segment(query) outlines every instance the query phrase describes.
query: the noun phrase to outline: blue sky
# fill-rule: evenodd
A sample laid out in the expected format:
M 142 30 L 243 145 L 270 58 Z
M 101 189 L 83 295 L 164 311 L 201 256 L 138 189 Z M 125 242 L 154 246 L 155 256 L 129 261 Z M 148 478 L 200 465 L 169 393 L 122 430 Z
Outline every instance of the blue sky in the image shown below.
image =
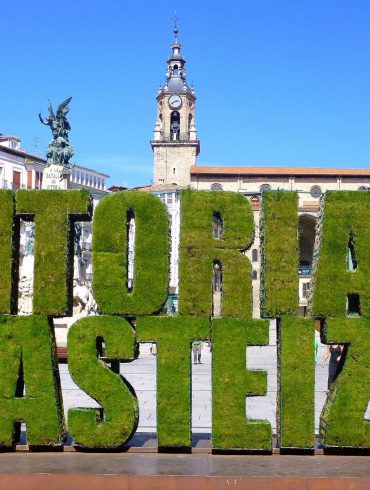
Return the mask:
M 201 145 L 198 165 L 285 165 L 320 167 L 370 167 L 370 2 L 366 0 L 272 0 L 186 1 L 65 0 L 61 2 L 41 0 L 1 2 L 2 57 L 0 84 L 0 132 L 20 135 L 24 148 L 35 151 L 34 137 L 38 138 L 38 153 L 44 154 L 50 137 L 49 129 L 38 122 L 37 112 L 47 113 L 48 97 L 55 105 L 72 95 L 70 118 L 72 129 L 70 139 L 75 151 L 75 161 L 82 165 L 93 167 L 111 175 L 110 183 L 134 185 L 149 183 L 152 177 L 152 152 L 149 144 L 156 116 L 156 93 L 159 84 L 163 82 L 172 36 L 174 9 L 178 14 L 182 51 L 187 61 L 188 82 L 194 82 L 197 96 L 197 127 Z

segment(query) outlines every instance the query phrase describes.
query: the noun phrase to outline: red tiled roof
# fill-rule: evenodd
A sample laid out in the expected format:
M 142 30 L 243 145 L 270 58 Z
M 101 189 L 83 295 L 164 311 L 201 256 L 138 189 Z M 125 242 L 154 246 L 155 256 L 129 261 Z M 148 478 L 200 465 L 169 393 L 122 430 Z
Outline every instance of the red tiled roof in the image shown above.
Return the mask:
M 288 167 L 229 167 L 191 166 L 190 171 L 191 175 L 271 175 L 297 176 L 301 175 L 306 176 L 314 175 L 337 176 L 370 176 L 370 169 L 353 169 L 347 168 L 343 169 L 333 168 L 310 168 Z

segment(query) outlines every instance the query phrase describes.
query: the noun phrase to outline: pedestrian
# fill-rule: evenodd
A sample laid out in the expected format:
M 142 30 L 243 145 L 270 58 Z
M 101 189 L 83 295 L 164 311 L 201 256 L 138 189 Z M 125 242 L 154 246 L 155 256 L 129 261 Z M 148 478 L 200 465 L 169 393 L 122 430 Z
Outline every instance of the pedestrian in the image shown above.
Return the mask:
M 200 340 L 194 340 L 192 346 L 193 356 L 193 360 L 194 364 L 201 364 L 201 354 L 202 344 Z
M 328 344 L 327 351 L 325 357 L 322 363 L 322 367 L 324 367 L 327 360 L 330 356 L 329 364 L 328 381 L 328 391 L 331 385 L 334 381 L 338 375 L 340 371 L 340 363 L 343 350 L 343 346 L 339 344 Z

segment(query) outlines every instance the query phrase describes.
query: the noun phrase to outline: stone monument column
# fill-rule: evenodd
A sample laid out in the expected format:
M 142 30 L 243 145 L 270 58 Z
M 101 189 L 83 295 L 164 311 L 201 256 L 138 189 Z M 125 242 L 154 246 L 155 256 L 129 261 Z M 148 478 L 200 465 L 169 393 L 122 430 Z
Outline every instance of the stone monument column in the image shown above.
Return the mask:
M 39 118 L 42 124 L 50 126 L 53 137 L 49 144 L 46 155 L 47 162 L 43 177 L 42 189 L 55 190 L 65 190 L 69 188 L 70 176 L 72 169 L 72 165 L 68 162 L 74 153 L 73 149 L 69 142 L 69 132 L 71 128 L 69 122 L 66 117 L 69 111 L 68 105 L 71 100 L 71 96 L 59 105 L 55 115 L 52 104 L 49 105 L 49 117 L 44 120 L 39 113 Z

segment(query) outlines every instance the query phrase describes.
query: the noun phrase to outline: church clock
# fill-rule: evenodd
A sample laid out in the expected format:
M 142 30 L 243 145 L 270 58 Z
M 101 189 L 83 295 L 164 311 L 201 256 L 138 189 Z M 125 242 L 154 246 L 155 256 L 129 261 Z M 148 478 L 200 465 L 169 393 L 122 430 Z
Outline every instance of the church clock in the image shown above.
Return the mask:
M 172 109 L 180 109 L 182 105 L 182 100 L 180 96 L 178 95 L 173 95 L 168 99 L 169 107 Z

